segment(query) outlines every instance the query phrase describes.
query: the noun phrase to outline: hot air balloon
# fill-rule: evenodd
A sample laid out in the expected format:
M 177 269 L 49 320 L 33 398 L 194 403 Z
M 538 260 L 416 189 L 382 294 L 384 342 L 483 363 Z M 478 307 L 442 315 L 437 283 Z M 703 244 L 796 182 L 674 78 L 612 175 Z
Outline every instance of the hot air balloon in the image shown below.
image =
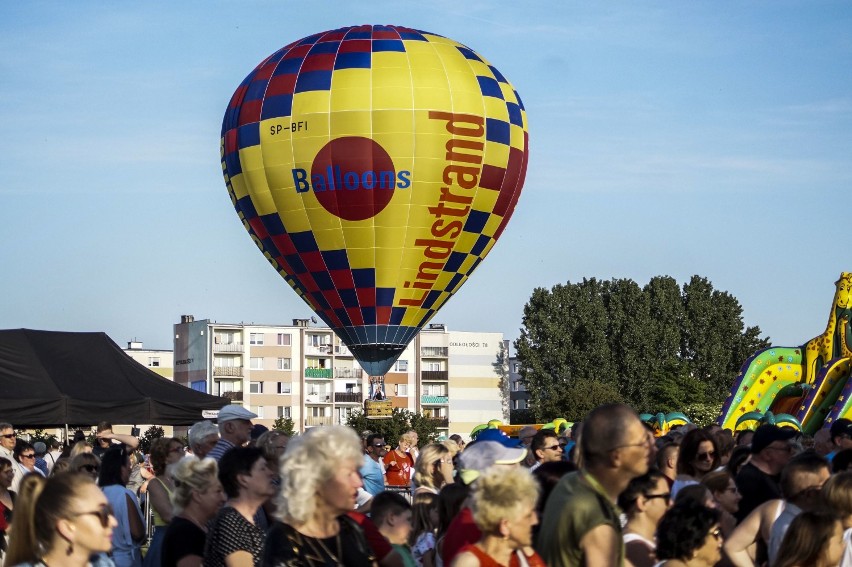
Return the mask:
M 527 118 L 519 94 L 498 70 L 474 50 L 445 37 L 400 26 L 363 25 L 318 33 L 291 43 L 265 59 L 242 81 L 230 101 L 222 124 L 221 159 L 226 186 L 241 222 L 265 257 L 294 290 L 343 341 L 370 376 L 384 375 L 416 334 L 472 274 L 503 232 L 520 195 L 528 159 Z

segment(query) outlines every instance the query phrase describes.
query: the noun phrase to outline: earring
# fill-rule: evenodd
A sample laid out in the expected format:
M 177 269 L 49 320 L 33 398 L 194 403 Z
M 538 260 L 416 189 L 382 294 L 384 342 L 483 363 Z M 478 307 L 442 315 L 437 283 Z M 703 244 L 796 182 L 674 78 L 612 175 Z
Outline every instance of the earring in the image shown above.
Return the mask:
M 72 555 L 74 551 L 73 544 L 73 543 L 69 541 L 68 543 L 68 547 L 66 549 L 66 555 L 68 556 Z

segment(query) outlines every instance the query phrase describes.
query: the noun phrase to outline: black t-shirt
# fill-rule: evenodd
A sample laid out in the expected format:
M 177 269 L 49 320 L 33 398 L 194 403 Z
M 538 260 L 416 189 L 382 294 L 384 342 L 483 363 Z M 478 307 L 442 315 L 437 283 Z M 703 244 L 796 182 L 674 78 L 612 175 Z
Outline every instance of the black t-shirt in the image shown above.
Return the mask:
M 275 522 L 268 533 L 260 566 L 265 567 L 281 567 L 293 565 L 308 566 L 320 566 L 371 567 L 374 561 L 374 555 L 368 546 L 362 530 L 354 521 L 344 515 L 338 518 L 340 525 L 339 535 L 324 539 L 314 538 L 303 535 L 290 526 L 279 521 Z
M 773 476 L 765 473 L 752 464 L 749 463 L 742 467 L 735 480 L 738 490 L 742 496 L 736 516 L 738 523 L 746 517 L 756 508 L 769 500 L 782 498 L 779 483 L 780 475 Z
M 175 567 L 182 558 L 192 555 L 204 558 L 204 548 L 206 540 L 206 535 L 204 531 L 191 521 L 178 516 L 173 518 L 166 530 L 162 545 L 161 566 L 166 567 Z

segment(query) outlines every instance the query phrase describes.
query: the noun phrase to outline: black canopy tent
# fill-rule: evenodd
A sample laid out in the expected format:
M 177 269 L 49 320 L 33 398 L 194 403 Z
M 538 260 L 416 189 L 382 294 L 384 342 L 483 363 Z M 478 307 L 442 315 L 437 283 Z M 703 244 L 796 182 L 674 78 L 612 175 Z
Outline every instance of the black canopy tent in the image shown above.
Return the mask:
M 176 384 L 141 365 L 132 359 L 104 333 L 82 333 L 16 329 L 0 331 L 0 421 L 12 423 L 16 427 L 57 427 L 70 424 L 77 425 L 108 421 L 114 424 L 190 425 L 203 419 L 202 411 L 215 411 L 230 403 L 227 399 L 210 395 Z

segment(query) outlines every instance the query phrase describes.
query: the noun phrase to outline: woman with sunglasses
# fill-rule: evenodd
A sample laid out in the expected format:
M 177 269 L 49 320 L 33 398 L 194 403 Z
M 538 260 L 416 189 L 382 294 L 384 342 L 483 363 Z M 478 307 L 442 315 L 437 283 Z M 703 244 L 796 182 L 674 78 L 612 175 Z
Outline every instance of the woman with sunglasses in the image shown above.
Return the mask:
M 720 457 L 714 436 L 710 432 L 700 429 L 695 429 L 690 431 L 684 436 L 680 446 L 677 465 L 677 475 L 672 486 L 673 497 L 682 487 L 699 483 L 705 475 L 717 469 L 720 465 Z
M 447 484 L 453 484 L 454 467 L 450 450 L 442 444 L 432 443 L 422 449 L 415 464 L 414 481 L 415 488 L 414 495 L 424 492 L 430 492 L 437 495 L 441 488 Z
M 19 482 L 24 476 L 30 474 L 37 474 L 43 477 L 45 476 L 41 470 L 35 466 L 35 451 L 33 445 L 19 439 L 15 447 L 13 454 L 16 461 L 16 466 L 18 466 L 23 476 L 16 477 Z M 17 491 L 19 487 L 13 481 L 12 490 Z
M 710 567 L 720 561 L 723 538 L 719 522 L 720 515 L 718 510 L 706 507 L 692 500 L 686 500 L 672 506 L 662 518 L 656 532 L 656 555 L 661 562 L 659 567 Z
M 123 446 L 114 446 L 106 451 L 103 456 L 98 484 L 101 488 L 113 510 L 118 524 L 113 536 L 112 559 L 117 567 L 141 567 L 142 562 L 139 544 L 145 537 L 143 517 L 134 493 L 126 488 L 129 477 L 130 469 L 127 451 Z
M 657 470 L 652 470 L 644 475 L 632 479 L 627 487 L 618 497 L 618 505 L 625 512 L 627 519 L 623 532 L 626 559 L 635 567 L 651 567 L 656 563 L 655 546 L 655 533 L 662 518 L 671 505 L 671 494 L 665 476 Z
M 108 565 L 112 562 L 90 563 L 90 557 L 110 551 L 112 533 L 117 524 L 112 514 L 106 498 L 87 475 L 73 473 L 66 473 L 46 479 L 39 476 L 29 476 L 22 484 L 5 564 L 29 567 L 59 566 L 68 567 L 82 567 L 90 565 Z
M 162 540 L 166 530 L 173 517 L 173 510 L 171 499 L 175 489 L 175 485 L 171 473 L 173 466 L 179 462 L 184 454 L 184 447 L 181 441 L 175 438 L 162 437 L 155 440 L 152 444 L 150 454 L 150 462 L 155 476 L 148 482 L 147 493 L 151 503 L 152 522 L 154 526 L 154 530 L 150 545 L 142 565 L 154 567 L 160 566 Z
M 95 483 L 97 482 L 100 471 L 100 459 L 92 453 L 82 453 L 71 459 L 70 466 L 71 471 L 83 473 L 91 477 Z

